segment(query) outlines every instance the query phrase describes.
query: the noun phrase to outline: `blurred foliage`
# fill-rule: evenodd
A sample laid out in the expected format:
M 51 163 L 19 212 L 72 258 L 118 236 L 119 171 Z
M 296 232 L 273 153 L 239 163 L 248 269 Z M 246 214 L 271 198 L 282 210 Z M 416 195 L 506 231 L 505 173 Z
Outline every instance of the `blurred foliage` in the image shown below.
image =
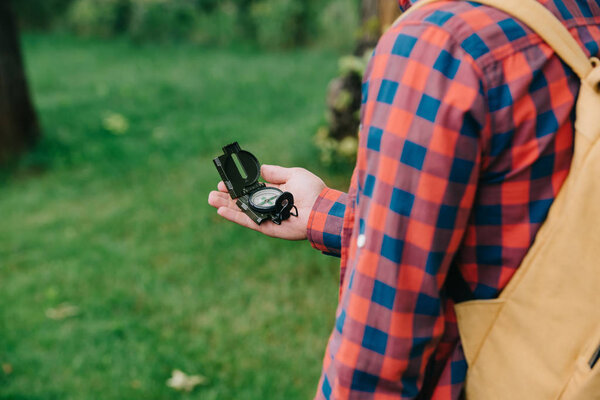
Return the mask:
M 320 40 L 325 42 L 331 47 L 341 49 L 350 50 L 354 45 L 354 41 L 358 38 L 359 34 L 357 30 L 359 26 L 359 18 L 358 13 L 353 11 L 359 7 L 351 0 L 333 0 L 328 2 L 322 11 L 318 14 Z
M 60 20 L 71 4 L 74 0 L 13 0 L 12 4 L 19 15 L 22 24 L 27 28 L 33 28 L 42 29 L 52 27 Z
M 69 8 L 66 20 L 69 28 L 78 34 L 83 35 L 93 35 L 106 37 L 125 32 L 130 24 L 132 4 L 127 0 L 74 0 Z
M 356 31 L 357 39 L 353 54 L 341 58 L 339 62 L 339 75 L 332 80 L 328 87 L 327 99 L 326 122 L 316 131 L 315 142 L 321 153 L 321 162 L 331 167 L 352 165 L 355 159 L 358 145 L 357 137 L 360 125 L 360 114 L 363 77 L 371 55 L 384 29 L 394 21 L 399 12 L 395 1 L 386 3 L 378 3 L 378 8 L 373 10 L 376 14 L 363 13 L 361 27 Z
M 224 0 L 87 0 L 21 0 L 13 2 L 23 24 L 26 28 L 49 29 L 63 29 L 85 36 L 106 37 L 126 35 L 138 42 L 149 42 L 188 41 L 215 44 L 229 44 L 240 41 L 255 43 L 265 48 L 288 48 L 313 43 L 346 50 L 353 45 L 358 27 L 358 0 Z
M 197 21 L 197 10 L 193 1 L 138 0 L 132 0 L 132 11 L 129 29 L 131 36 L 138 41 L 160 41 L 179 40 L 191 38 L 191 34 Z
M 315 136 L 315 143 L 320 150 L 322 163 L 331 166 L 335 164 L 352 164 L 355 158 L 358 142 L 357 138 L 360 119 L 362 80 L 371 52 L 366 52 L 362 57 L 351 55 L 343 57 L 339 60 L 339 75 L 329 83 L 327 97 L 327 123 L 319 128 Z
M 305 30 L 306 22 L 306 2 L 294 0 L 263 0 L 252 5 L 251 14 L 256 31 L 256 37 L 259 43 L 264 46 L 289 47 L 303 42 L 306 34 Z

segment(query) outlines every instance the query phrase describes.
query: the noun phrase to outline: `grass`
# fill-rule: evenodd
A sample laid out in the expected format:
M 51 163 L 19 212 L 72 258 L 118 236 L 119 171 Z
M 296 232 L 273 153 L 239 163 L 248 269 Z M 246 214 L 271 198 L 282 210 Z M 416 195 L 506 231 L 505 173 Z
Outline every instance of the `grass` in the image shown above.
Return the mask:
M 13 170 L 4 172 L 0 192 L 0 364 L 0 399 L 307 399 L 315 392 L 326 340 L 332 327 L 337 296 L 337 260 L 317 253 L 308 244 L 271 239 L 222 221 L 205 201 L 219 179 L 210 159 L 219 154 L 221 146 L 236 140 L 266 163 L 306 167 L 343 186 L 345 178 L 327 173 L 318 163 L 311 136 L 322 119 L 326 84 L 336 71 L 336 55 L 314 50 L 267 54 L 244 50 L 207 49 L 192 46 L 134 47 L 126 42 L 85 40 L 57 35 L 26 35 L 24 41 L 29 80 L 44 130 L 44 141 Z M 190 393 L 178 393 L 165 385 L 174 368 L 208 377 L 208 383 Z M 76 316 L 59 320 L 48 319 L 46 311 L 66 302 L 80 309 Z M 130 125 L 124 134 L 106 128 L 106 116 L 117 113 Z

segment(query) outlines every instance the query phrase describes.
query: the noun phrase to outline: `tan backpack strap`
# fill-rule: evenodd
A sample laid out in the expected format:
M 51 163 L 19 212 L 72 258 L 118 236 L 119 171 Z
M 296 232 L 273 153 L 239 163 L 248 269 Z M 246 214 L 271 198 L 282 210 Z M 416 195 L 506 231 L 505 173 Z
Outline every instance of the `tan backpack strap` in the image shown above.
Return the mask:
M 521 21 L 528 26 L 542 38 L 547 44 L 553 48 L 556 53 L 565 63 L 569 65 L 578 76 L 583 79 L 592 71 L 593 65 L 578 43 L 563 24 L 545 7 L 536 0 L 471 0 L 475 2 L 490 6 L 503 11 Z M 437 0 L 420 0 L 399 18 L 403 18 L 411 12 Z

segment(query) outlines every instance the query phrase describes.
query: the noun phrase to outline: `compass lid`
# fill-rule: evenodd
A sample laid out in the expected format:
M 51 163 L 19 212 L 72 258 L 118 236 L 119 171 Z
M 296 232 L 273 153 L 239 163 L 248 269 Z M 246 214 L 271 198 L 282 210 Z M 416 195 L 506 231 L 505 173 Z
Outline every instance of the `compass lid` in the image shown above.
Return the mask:
M 260 177 L 260 164 L 256 157 L 249 152 L 241 149 L 237 141 L 223 148 L 224 154 L 212 160 L 213 161 L 232 198 L 237 198 L 248 193 L 259 185 L 258 181 Z

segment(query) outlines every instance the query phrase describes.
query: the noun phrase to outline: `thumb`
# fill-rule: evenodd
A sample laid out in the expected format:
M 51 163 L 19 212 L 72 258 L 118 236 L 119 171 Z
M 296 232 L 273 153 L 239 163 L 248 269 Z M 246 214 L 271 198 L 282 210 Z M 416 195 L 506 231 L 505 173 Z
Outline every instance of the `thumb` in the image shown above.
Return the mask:
M 291 168 L 286 168 L 278 166 L 272 165 L 262 165 L 261 170 L 261 175 L 267 182 L 275 184 L 282 184 L 287 182 L 290 178 L 292 174 L 291 172 Z

